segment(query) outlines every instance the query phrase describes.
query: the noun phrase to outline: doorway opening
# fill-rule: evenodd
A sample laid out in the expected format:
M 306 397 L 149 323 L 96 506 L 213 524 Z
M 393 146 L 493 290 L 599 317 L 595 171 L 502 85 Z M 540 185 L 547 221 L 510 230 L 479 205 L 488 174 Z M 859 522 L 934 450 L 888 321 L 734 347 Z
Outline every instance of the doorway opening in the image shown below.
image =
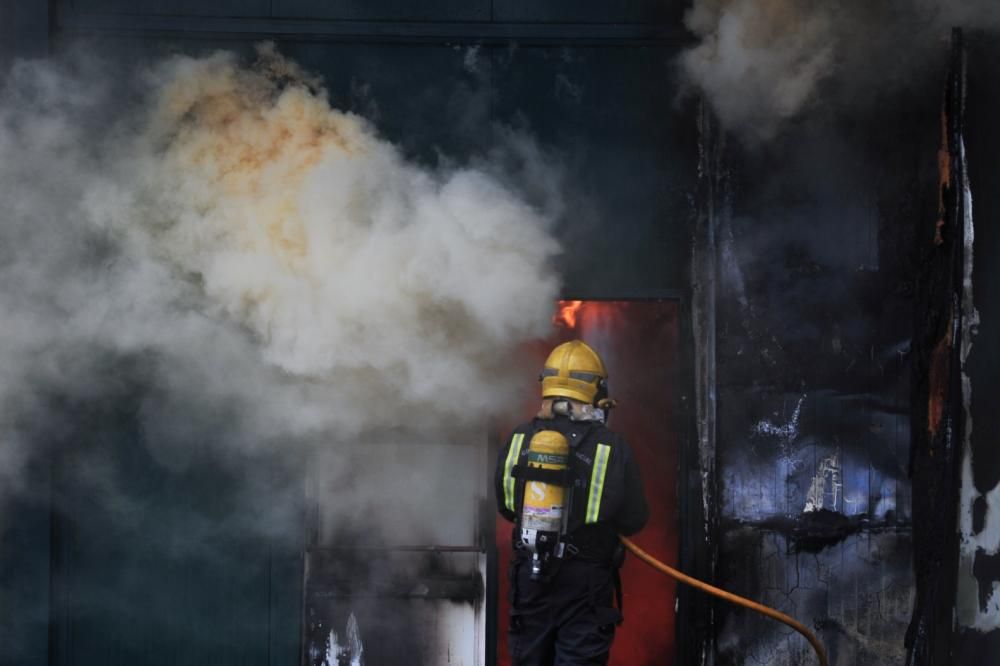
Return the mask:
M 634 538 L 640 545 L 670 565 L 678 564 L 677 476 L 679 461 L 679 422 L 677 400 L 679 392 L 678 351 L 678 301 L 673 299 L 583 299 L 558 301 L 554 317 L 555 333 L 548 339 L 524 347 L 525 360 L 540 368 L 553 345 L 580 338 L 600 353 L 609 372 L 609 395 L 619 401 L 607 424 L 626 438 L 638 461 L 650 513 L 649 524 Z M 675 583 L 630 556 L 622 569 L 625 620 L 617 632 L 610 662 L 611 666 L 669 666 L 675 662 Z M 497 665 L 504 666 L 511 664 L 506 645 L 509 613 L 507 564 L 511 554 L 511 524 L 498 516 L 496 520 L 495 584 L 492 591 L 495 601 Z M 528 420 L 537 409 L 537 384 L 530 386 L 526 377 L 524 393 L 533 399 L 525 404 L 519 421 Z M 500 435 L 505 437 L 514 424 L 510 422 Z

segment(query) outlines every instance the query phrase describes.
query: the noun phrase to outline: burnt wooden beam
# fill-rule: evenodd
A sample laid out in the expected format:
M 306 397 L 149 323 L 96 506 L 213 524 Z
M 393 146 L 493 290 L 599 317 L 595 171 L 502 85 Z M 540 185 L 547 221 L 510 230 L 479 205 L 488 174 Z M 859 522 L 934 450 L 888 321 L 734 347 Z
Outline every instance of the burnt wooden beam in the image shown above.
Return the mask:
M 913 483 L 913 526 L 916 603 L 906 637 L 907 663 L 913 666 L 951 663 L 958 550 L 958 512 L 961 455 L 964 439 L 966 405 L 963 384 L 963 340 L 966 308 L 964 283 L 967 271 L 965 193 L 968 184 L 963 149 L 965 86 L 965 54 L 961 29 L 953 30 L 951 52 L 941 118 L 941 146 L 938 153 L 939 187 L 938 218 L 918 234 L 922 264 L 917 280 L 913 351 L 911 476 Z
M 727 137 L 705 101 L 700 101 L 697 117 L 699 148 L 698 178 L 690 224 L 692 236 L 691 262 L 690 339 L 687 344 L 690 369 L 694 385 L 693 403 L 684 405 L 691 433 L 682 447 L 678 493 L 681 498 L 679 524 L 683 537 L 679 557 L 681 570 L 702 580 L 715 581 L 719 554 L 719 527 L 717 455 L 717 325 L 718 249 L 716 233 L 722 218 L 730 215 L 731 191 Z M 691 664 L 711 663 L 715 654 L 715 600 L 690 586 L 678 585 L 677 590 L 677 615 L 678 663 Z

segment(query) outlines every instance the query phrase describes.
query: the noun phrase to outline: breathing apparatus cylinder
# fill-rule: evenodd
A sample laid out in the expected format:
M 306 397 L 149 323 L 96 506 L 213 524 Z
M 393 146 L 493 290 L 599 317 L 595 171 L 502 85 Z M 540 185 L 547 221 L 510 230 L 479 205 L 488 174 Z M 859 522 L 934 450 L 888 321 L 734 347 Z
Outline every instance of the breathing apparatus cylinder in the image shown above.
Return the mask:
M 531 575 L 533 579 L 545 578 L 548 561 L 553 557 L 562 557 L 564 546 L 561 540 L 568 516 L 567 503 L 567 487 L 559 481 L 560 473 L 564 478 L 568 467 L 569 445 L 565 436 L 554 430 L 541 430 L 534 435 L 529 444 L 527 469 L 520 520 L 521 540 L 532 554 L 532 566 Z

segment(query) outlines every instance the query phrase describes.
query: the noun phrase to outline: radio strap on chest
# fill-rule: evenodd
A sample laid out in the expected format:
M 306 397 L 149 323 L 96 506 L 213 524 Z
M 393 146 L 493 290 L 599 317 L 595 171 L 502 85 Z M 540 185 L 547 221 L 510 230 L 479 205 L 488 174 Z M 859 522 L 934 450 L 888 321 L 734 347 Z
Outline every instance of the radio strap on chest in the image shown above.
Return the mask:
M 565 487 L 570 487 L 573 483 L 571 474 L 568 469 L 548 469 L 519 464 L 514 466 L 511 473 L 514 479 L 522 481 L 538 481 L 549 484 Z

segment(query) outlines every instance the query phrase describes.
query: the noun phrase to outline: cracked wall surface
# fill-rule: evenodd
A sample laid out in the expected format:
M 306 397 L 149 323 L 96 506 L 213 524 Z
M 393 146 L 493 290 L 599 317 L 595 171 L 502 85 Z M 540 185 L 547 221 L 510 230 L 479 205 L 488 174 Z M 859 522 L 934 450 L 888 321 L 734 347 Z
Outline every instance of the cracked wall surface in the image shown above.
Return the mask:
M 725 550 L 739 551 L 745 559 L 728 561 L 720 572 L 720 582 L 727 587 L 740 587 L 762 602 L 800 619 L 819 618 L 814 624 L 821 632 L 832 663 L 876 664 L 902 663 L 905 653 L 900 637 L 907 624 L 913 601 L 912 573 L 907 564 L 911 546 L 908 531 L 892 529 L 871 530 L 815 552 L 798 551 L 793 538 L 775 531 L 743 526 L 727 532 L 722 544 Z M 756 613 L 727 607 L 720 610 L 719 663 L 776 666 L 808 664 L 815 661 L 811 647 L 796 633 Z

